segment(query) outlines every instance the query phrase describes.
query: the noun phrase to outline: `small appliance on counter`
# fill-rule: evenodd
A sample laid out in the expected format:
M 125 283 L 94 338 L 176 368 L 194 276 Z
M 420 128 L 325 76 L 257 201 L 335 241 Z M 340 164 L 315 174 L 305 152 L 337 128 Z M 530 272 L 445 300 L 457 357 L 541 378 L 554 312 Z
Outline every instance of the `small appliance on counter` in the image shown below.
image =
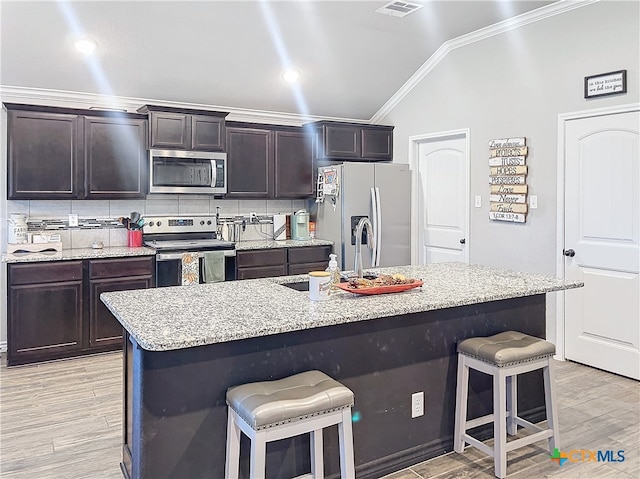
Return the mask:
M 287 215 L 283 214 L 273 214 L 273 239 L 278 241 L 287 239 Z
M 299 210 L 293 214 L 291 222 L 291 235 L 293 240 L 309 240 L 311 239 L 309 231 L 309 213 L 305 210 Z

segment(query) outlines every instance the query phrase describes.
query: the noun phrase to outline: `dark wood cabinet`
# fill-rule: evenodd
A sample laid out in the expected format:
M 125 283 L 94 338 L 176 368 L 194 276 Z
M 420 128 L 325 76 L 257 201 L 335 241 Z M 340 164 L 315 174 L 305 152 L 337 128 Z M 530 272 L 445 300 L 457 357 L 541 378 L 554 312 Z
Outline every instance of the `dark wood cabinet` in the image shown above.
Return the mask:
M 236 256 L 236 279 L 240 280 L 245 279 L 251 279 L 278 276 L 282 276 L 287 274 L 287 250 L 282 247 L 277 249 L 269 249 L 255 250 L 237 251 Z
M 310 124 L 316 129 L 318 141 L 317 152 L 317 158 L 323 160 L 382 161 L 391 161 L 393 157 L 393 126 L 359 124 L 323 121 Z
M 314 196 L 315 191 L 314 172 L 314 140 L 315 136 L 312 131 L 300 129 L 294 130 L 274 130 L 274 137 L 274 181 L 275 185 L 274 198 L 301 198 Z
M 143 198 L 146 193 L 146 116 L 109 111 L 93 111 L 15 104 L 5 104 L 8 115 L 8 199 L 112 199 Z
M 324 270 L 328 267 L 329 255 L 332 251 L 332 246 L 307 246 L 301 247 L 237 251 L 236 259 L 237 269 L 236 279 L 250 279 L 299 274 L 305 274 L 315 270 Z
M 151 148 L 162 149 L 172 149 L 206 151 L 225 151 L 225 118 L 228 113 L 220 112 L 166 107 L 151 105 L 146 105 L 138 109 L 139 113 L 148 114 L 150 123 L 149 142 Z
M 8 366 L 78 354 L 82 348 L 83 306 L 83 272 L 82 261 L 71 261 L 62 263 L 47 263 L 8 265 L 8 314 L 7 331 L 8 341 L 7 362 Z
M 288 275 L 302 274 L 306 274 L 312 271 L 323 271 L 328 267 L 329 257 L 333 250 L 332 246 L 314 246 L 310 247 L 289 248 L 288 252 Z
M 146 120 L 142 118 L 100 117 L 84 117 L 84 147 L 85 181 L 86 189 L 84 197 L 89 199 L 96 198 L 108 199 L 113 198 L 141 198 L 146 194 L 147 182 L 146 125 Z
M 271 130 L 250 127 L 226 126 L 227 162 L 228 171 L 227 176 L 227 198 L 265 198 L 272 197 L 273 183 L 273 136 Z
M 153 287 L 154 273 L 153 257 L 142 257 L 140 258 L 126 258 L 90 260 L 88 265 L 89 271 L 89 347 L 94 348 L 104 346 L 110 346 L 121 347 L 123 333 L 121 324 L 116 320 L 100 299 L 100 293 L 114 291 L 122 291 L 136 289 L 147 289 Z
M 282 127 L 254 124 L 244 124 L 237 122 L 228 122 L 226 129 L 226 134 L 228 173 L 228 183 L 227 198 L 305 198 L 314 196 L 315 181 L 314 168 L 314 146 L 315 136 L 313 131 L 295 127 Z
M 79 135 L 79 119 L 77 115 L 54 112 L 46 112 L 12 109 L 7 105 L 8 149 L 8 199 L 71 199 L 81 197 L 83 193 L 82 176 L 83 167 L 80 157 L 82 153 Z
M 117 258 L 89 260 L 8 264 L 8 306 L 7 339 L 8 347 L 7 364 L 11 366 L 118 349 L 122 348 L 122 327 L 99 299 L 101 292 L 149 288 L 155 285 L 155 257 Z

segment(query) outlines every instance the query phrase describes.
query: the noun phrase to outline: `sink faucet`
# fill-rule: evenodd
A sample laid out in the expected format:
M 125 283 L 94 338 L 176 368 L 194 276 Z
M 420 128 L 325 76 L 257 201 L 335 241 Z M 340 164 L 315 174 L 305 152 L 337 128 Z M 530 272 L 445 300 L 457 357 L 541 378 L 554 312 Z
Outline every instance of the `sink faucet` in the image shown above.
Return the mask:
M 359 221 L 356 227 L 355 237 L 356 240 L 355 247 L 354 270 L 359 278 L 363 278 L 362 255 L 362 234 L 365 227 L 367 231 L 367 247 L 372 250 L 375 246 L 375 240 L 373 234 L 373 228 L 372 224 L 368 218 L 364 217 L 359 220 Z

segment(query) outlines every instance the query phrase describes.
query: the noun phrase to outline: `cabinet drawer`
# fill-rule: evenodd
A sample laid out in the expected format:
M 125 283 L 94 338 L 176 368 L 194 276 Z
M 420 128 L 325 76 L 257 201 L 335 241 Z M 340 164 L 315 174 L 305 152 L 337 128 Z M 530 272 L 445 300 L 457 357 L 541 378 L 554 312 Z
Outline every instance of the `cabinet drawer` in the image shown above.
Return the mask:
M 102 278 L 124 277 L 133 276 L 140 276 L 153 274 L 154 268 L 154 256 L 146 257 L 132 257 L 96 260 L 89 261 L 89 279 Z
M 311 263 L 324 262 L 328 265 L 329 255 L 332 251 L 332 246 L 312 246 L 306 247 L 290 248 L 288 252 L 289 264 Z
M 287 274 L 287 267 L 285 263 L 281 265 L 275 265 L 273 266 L 259 267 L 238 269 L 237 276 L 237 280 L 264 278 L 278 276 L 283 276 Z
M 82 265 L 82 261 L 70 261 L 68 262 L 58 262 L 25 264 L 10 264 L 8 270 L 9 284 L 13 285 L 58 282 L 77 280 L 81 280 L 83 276 Z
M 284 266 L 286 271 L 287 257 L 287 253 L 286 249 L 270 249 L 266 250 L 237 251 L 236 262 L 237 268 L 250 267 L 258 267 L 275 265 L 280 266 Z
M 290 275 L 307 274 L 312 271 L 325 271 L 328 265 L 328 261 L 321 261 L 323 262 L 310 263 L 294 264 L 290 264 L 288 274 Z

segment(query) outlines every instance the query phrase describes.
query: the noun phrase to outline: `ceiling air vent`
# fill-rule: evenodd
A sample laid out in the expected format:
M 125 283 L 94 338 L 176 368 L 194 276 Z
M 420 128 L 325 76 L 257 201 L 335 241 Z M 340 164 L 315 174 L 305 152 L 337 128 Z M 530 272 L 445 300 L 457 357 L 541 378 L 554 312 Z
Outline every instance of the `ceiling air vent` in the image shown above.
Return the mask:
M 391 1 L 391 2 L 376 10 L 375 12 L 392 16 L 399 17 L 403 17 L 425 6 L 421 4 L 399 1 Z

